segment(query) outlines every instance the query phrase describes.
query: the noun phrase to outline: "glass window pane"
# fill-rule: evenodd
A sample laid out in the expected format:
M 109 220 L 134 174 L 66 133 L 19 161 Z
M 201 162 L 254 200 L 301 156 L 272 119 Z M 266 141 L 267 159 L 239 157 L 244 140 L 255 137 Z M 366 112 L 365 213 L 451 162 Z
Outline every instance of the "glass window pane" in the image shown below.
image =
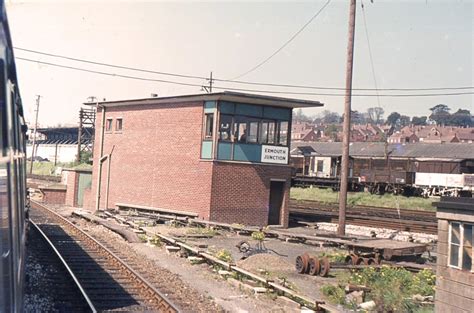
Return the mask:
M 106 131 L 111 131 L 112 129 L 112 119 L 107 119 L 106 122 Z
M 450 265 L 458 267 L 459 265 L 459 246 L 455 245 L 451 245 L 450 258 Z
M 276 130 L 275 132 L 276 127 L 276 123 L 274 122 L 269 122 L 268 125 L 268 141 L 266 141 L 270 144 L 275 144 L 275 140 Z
M 288 122 L 284 121 L 282 121 L 281 123 L 280 121 L 279 138 L 279 144 L 282 145 L 287 145 L 288 127 Z
M 225 141 L 231 141 L 232 127 L 232 116 L 228 115 L 221 115 L 220 118 L 219 137 L 220 140 Z
M 212 139 L 213 133 L 213 118 L 214 114 L 206 114 L 205 117 L 205 139 Z
M 451 243 L 458 244 L 460 244 L 460 224 L 458 223 L 452 223 L 451 226 Z
M 116 122 L 116 130 L 118 131 L 122 130 L 122 119 L 117 119 Z
M 253 120 L 249 121 L 249 127 L 248 131 L 247 142 L 251 143 L 255 143 L 257 142 L 258 134 L 258 128 L 259 122 L 256 120 L 251 119 Z
M 237 128 L 236 129 L 235 140 L 239 140 L 237 141 L 240 142 L 245 143 L 247 138 L 247 127 L 246 123 L 237 123 L 235 124 Z
M 265 122 L 265 121 L 261 123 L 260 135 L 260 139 L 259 142 L 263 144 L 267 143 L 268 129 L 268 122 Z
M 462 268 L 463 269 L 467 270 L 471 270 L 472 266 L 472 254 L 473 232 L 473 225 L 468 224 L 464 224 L 464 230 L 463 247 Z

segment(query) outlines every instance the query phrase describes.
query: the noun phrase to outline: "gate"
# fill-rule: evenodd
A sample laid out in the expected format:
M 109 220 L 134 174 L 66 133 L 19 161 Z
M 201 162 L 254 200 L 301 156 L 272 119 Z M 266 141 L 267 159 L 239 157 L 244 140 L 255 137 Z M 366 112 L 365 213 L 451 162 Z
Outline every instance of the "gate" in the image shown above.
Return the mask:
M 91 187 L 92 179 L 92 174 L 90 173 L 86 173 L 82 172 L 77 174 L 79 175 L 78 179 L 78 189 L 76 195 L 76 202 L 78 207 L 82 207 L 83 206 L 83 202 L 84 190 Z

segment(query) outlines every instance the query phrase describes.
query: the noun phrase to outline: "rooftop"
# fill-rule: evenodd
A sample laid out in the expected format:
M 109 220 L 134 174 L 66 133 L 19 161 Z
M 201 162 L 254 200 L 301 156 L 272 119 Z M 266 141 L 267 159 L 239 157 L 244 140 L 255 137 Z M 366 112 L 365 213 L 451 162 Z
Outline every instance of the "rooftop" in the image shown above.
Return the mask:
M 457 159 L 474 159 L 474 144 L 458 143 L 448 143 L 438 144 L 434 143 L 394 144 L 388 144 L 386 151 L 384 142 L 354 142 L 350 144 L 350 155 L 361 157 L 385 157 L 385 151 L 390 154 L 391 157 L 437 159 L 443 158 L 452 160 Z M 313 150 L 312 155 L 333 156 L 340 156 L 342 153 L 342 142 L 296 142 L 291 145 L 291 155 L 303 154 L 302 149 L 307 152 Z
M 245 93 L 241 93 L 225 91 L 224 92 L 203 94 L 184 95 L 178 96 L 158 97 L 138 99 L 134 99 L 113 101 L 106 101 L 98 102 L 99 106 L 110 107 L 137 105 L 154 105 L 184 102 L 203 101 L 214 101 L 219 100 L 244 103 L 287 108 L 296 108 L 319 107 L 324 105 L 318 101 L 298 99 L 287 98 Z M 97 103 L 88 102 L 84 105 L 96 105 Z

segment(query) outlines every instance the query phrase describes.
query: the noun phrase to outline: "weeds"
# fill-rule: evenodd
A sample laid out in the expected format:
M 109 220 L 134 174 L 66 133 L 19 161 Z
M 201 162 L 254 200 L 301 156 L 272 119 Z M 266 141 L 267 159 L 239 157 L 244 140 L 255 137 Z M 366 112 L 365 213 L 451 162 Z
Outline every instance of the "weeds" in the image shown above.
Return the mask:
M 353 205 L 380 206 L 378 207 L 394 207 L 394 203 L 398 203 L 400 209 L 416 209 L 433 211 L 435 209 L 432 205 L 433 199 L 428 199 L 417 197 L 407 197 L 399 195 L 388 194 L 382 195 L 375 195 L 363 192 L 352 192 L 348 194 L 348 204 Z M 301 200 L 309 200 L 318 201 L 326 203 L 338 203 L 338 192 L 335 192 L 330 189 L 308 188 L 291 188 L 290 194 L 292 199 Z
M 230 251 L 229 251 L 225 249 L 221 249 L 216 253 L 216 257 L 220 260 L 225 262 L 232 263 L 233 261 L 232 255 L 231 255 Z
M 421 307 L 411 299 L 413 295 L 418 294 L 425 296 L 434 296 L 435 274 L 430 270 L 426 269 L 414 274 L 402 268 L 396 268 L 384 266 L 380 270 L 370 267 L 365 268 L 359 271 L 354 271 L 349 275 L 341 277 L 340 286 L 326 285 L 320 289 L 323 293 L 331 302 L 348 306 L 353 306 L 353 303 L 346 303 L 345 298 L 345 292 L 344 288 L 347 283 L 366 286 L 371 290 L 366 297 L 366 301 L 373 300 L 376 304 L 376 310 L 379 312 L 417 312 Z

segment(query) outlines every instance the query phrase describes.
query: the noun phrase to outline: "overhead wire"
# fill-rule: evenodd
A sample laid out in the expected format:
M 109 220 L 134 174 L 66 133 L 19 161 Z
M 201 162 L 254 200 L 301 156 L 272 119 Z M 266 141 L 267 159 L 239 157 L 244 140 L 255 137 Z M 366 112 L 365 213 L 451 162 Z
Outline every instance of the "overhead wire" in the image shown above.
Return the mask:
M 186 86 L 199 87 L 203 86 L 200 84 L 196 84 L 160 79 L 149 78 L 136 76 L 119 74 L 82 68 L 37 60 L 20 57 L 14 57 L 18 60 L 34 63 L 73 70 L 114 77 L 145 81 L 166 83 Z M 277 94 L 300 95 L 329 96 L 345 96 L 345 94 L 325 93 L 302 92 L 286 91 L 264 90 L 227 87 L 213 86 L 214 89 L 222 90 L 251 92 Z M 379 94 L 380 97 L 415 97 L 438 96 L 452 96 L 474 94 L 474 91 L 470 92 L 437 93 L 415 94 Z M 371 94 L 353 94 L 353 96 L 366 97 L 372 97 L 377 95 Z
M 302 27 L 281 46 L 274 52 L 272 54 L 252 68 L 230 80 L 238 79 L 252 72 L 260 67 L 266 63 L 272 58 L 276 55 L 282 50 L 298 36 L 313 20 L 317 18 L 320 14 L 329 4 L 331 0 L 328 0 Z
M 376 91 L 378 107 L 381 108 L 379 93 L 375 71 L 375 70 L 372 53 L 369 36 L 367 24 L 366 19 L 365 9 L 363 1 L 361 1 L 361 6 L 363 14 L 363 16 L 364 28 L 367 42 L 370 60 L 371 64 L 372 74 L 374 82 L 375 89 Z
M 193 75 L 189 75 L 158 71 L 126 66 L 100 62 L 83 59 L 61 55 L 29 49 L 19 47 L 15 47 L 16 50 L 52 57 L 64 59 L 77 62 L 95 65 L 115 68 L 160 75 L 193 79 L 208 80 L 208 77 Z M 213 81 L 217 82 L 238 84 L 253 85 L 258 86 L 279 87 L 301 89 L 305 89 L 338 90 L 345 91 L 345 88 L 341 87 L 314 86 L 308 85 L 282 84 L 260 82 L 244 81 L 225 79 L 213 78 Z M 379 88 L 375 89 L 373 88 L 352 88 L 352 90 L 359 91 L 419 91 L 464 90 L 474 89 L 474 86 L 460 86 L 458 87 L 441 87 L 419 88 Z

